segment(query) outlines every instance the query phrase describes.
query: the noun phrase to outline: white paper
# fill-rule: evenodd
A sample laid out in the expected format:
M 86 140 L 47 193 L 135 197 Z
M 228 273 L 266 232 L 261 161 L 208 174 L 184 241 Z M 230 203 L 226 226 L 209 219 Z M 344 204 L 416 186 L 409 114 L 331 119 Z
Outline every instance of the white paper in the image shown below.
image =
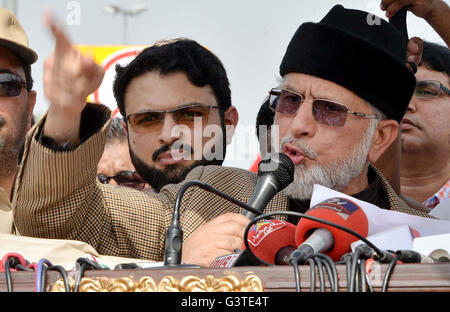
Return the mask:
M 425 255 L 430 255 L 434 251 L 440 249 L 444 250 L 450 254 L 450 234 L 442 234 L 440 235 L 436 235 L 425 237 L 415 238 L 413 241 L 413 250 Z
M 426 236 L 450 233 L 450 221 L 430 219 L 390 210 L 382 209 L 374 205 L 357 199 L 350 196 L 316 184 L 312 195 L 310 207 L 311 207 L 325 200 L 336 197 L 346 198 L 355 202 L 362 208 L 366 215 L 369 222 L 368 236 L 378 233 L 403 225 L 407 225 L 420 233 L 420 236 Z
M 450 199 L 448 198 L 443 200 L 437 205 L 437 206 L 433 208 L 429 215 L 433 216 L 441 220 L 449 220 L 450 222 Z
M 409 225 L 401 225 L 403 226 L 396 227 L 367 237 L 366 239 L 382 250 L 413 250 L 413 236 L 410 229 Z M 357 245 L 366 244 L 360 240 L 359 240 L 352 243 L 351 246 L 352 251 L 354 251 Z

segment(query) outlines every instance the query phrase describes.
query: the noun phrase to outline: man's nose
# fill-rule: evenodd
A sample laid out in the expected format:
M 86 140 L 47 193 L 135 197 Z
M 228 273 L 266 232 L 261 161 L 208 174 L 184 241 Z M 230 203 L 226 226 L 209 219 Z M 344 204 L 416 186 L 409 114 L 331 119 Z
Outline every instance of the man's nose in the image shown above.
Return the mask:
M 161 144 L 165 144 L 170 145 L 175 141 L 180 138 L 180 135 L 178 131 L 173 131 L 173 128 L 178 125 L 177 124 L 172 114 L 168 113 L 167 112 L 164 116 L 164 117 L 158 139 Z

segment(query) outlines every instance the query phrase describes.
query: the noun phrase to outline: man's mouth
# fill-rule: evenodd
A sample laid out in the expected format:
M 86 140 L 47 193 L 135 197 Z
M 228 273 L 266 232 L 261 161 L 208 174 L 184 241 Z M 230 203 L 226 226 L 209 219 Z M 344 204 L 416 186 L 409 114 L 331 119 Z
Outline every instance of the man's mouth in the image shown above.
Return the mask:
M 173 165 L 178 164 L 184 160 L 184 155 L 180 152 L 175 152 L 169 151 L 159 155 L 157 159 L 157 162 L 162 165 Z
M 420 128 L 415 124 L 417 123 L 415 123 L 408 118 L 404 117 L 406 118 L 403 118 L 402 123 L 402 130 L 407 130 L 415 128 Z
M 301 150 L 296 147 L 289 144 L 284 144 L 282 152 L 285 154 L 291 159 L 295 166 L 296 165 L 303 163 L 306 157 L 306 156 Z

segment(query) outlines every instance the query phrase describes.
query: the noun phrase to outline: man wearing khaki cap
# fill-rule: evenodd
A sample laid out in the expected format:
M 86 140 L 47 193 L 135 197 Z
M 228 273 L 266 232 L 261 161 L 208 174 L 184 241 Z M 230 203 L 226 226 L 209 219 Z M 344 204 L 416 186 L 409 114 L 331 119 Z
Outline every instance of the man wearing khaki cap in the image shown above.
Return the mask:
M 12 233 L 12 214 L 10 201 L 13 186 L 20 159 L 20 151 L 23 145 L 26 134 L 29 129 L 33 110 L 36 100 L 36 92 L 32 91 L 33 83 L 31 76 L 31 64 L 35 63 L 38 57 L 36 53 L 29 47 L 27 35 L 18 20 L 12 12 L 0 7 L 0 233 Z

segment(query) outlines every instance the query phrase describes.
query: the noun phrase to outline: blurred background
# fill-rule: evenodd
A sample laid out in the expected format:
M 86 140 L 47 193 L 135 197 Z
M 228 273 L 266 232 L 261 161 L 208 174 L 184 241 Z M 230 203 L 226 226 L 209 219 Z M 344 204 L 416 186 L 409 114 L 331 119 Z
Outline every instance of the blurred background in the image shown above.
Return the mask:
M 44 96 L 42 80 L 43 62 L 53 49 L 54 43 L 49 31 L 43 26 L 42 16 L 45 9 L 49 8 L 65 28 L 74 44 L 95 47 L 110 46 L 131 47 L 149 45 L 157 40 L 184 37 L 194 39 L 214 52 L 222 61 L 228 74 L 231 86 L 233 103 L 238 109 L 240 116 L 239 125 L 232 143 L 229 147 L 224 165 L 248 169 L 254 161 L 258 153 L 258 144 L 255 133 L 254 126 L 258 110 L 269 90 L 279 83 L 278 67 L 290 39 L 300 24 L 308 21 L 317 22 L 338 2 L 347 8 L 361 9 L 384 18 L 384 13 L 379 9 L 380 1 L 343 0 L 339 1 L 323 0 L 308 1 L 292 0 L 273 1 L 267 0 L 229 0 L 225 1 L 207 0 L 121 0 L 80 0 L 76 1 L 56 0 L 0 0 L 2 6 L 13 10 L 27 33 L 31 47 L 39 54 L 39 60 L 31 67 L 38 95 L 34 118 L 39 119 L 46 111 L 48 103 Z M 418 36 L 425 40 L 445 44 L 427 23 L 409 12 L 407 20 L 409 37 Z M 108 102 L 112 97 L 105 96 L 103 101 Z M 113 107 L 116 103 L 103 103 Z M 112 93 L 111 89 L 104 92 Z

